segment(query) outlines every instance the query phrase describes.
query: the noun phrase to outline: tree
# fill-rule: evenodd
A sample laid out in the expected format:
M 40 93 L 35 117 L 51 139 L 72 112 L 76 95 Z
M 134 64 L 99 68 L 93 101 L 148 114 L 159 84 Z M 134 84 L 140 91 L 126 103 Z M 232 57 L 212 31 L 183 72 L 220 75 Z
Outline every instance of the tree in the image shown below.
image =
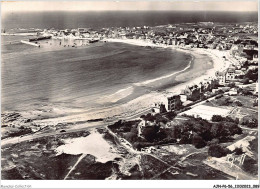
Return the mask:
M 244 78 L 242 81 L 243 84 L 249 84 L 249 78 Z
M 146 116 L 145 115 L 141 115 L 140 118 L 144 119 Z
M 239 127 L 238 127 L 237 123 L 231 122 L 225 122 L 223 126 L 223 128 L 227 129 L 229 131 L 229 135 L 224 135 L 227 136 L 232 136 L 236 134 L 242 134 L 242 129 Z
M 228 153 L 231 153 L 229 149 L 223 147 L 217 144 L 218 145 L 211 145 L 208 150 L 208 154 L 213 157 L 217 157 L 218 158 L 226 156 Z
M 258 80 L 258 69 L 253 70 L 252 69 L 248 70 L 249 71 L 245 74 L 244 78 L 249 80 L 253 80 L 254 82 Z
M 212 121 L 215 122 L 219 122 L 224 120 L 222 116 L 218 115 L 213 115 L 212 117 Z
M 168 134 L 165 130 L 160 130 L 162 131 L 158 132 L 156 138 L 160 141 L 165 140 L 163 139 L 167 138 Z M 170 138 L 170 137 L 169 136 L 169 138 Z
M 49 150 L 52 148 L 52 143 L 50 142 L 49 141 L 46 145 L 46 149 Z
M 174 112 L 169 112 L 165 115 L 167 119 L 168 118 L 170 120 L 171 120 L 175 117 L 176 117 L 177 114 Z
M 233 88 L 236 86 L 234 82 L 232 82 L 228 84 L 228 87 Z
M 129 141 L 129 142 L 136 141 L 134 140 L 138 137 L 137 136 L 136 134 L 131 132 L 128 132 L 124 134 L 125 139 Z
M 149 126 L 151 127 L 146 127 L 144 128 L 142 133 L 144 137 L 147 141 L 152 142 L 156 139 L 156 136 L 159 130 L 159 126 Z
M 239 101 L 235 101 L 234 104 L 238 106 L 243 106 L 241 102 Z
M 213 139 L 212 135 L 210 131 L 210 129 L 208 129 L 206 130 L 199 135 L 203 138 L 204 141 L 211 141 Z
M 162 104 L 160 107 L 160 112 L 163 113 L 167 112 L 165 107 L 166 106 Z
M 252 95 L 252 93 L 249 88 L 242 88 L 244 89 L 240 89 L 241 93 L 244 95 Z
M 154 116 L 150 113 L 148 113 L 143 119 L 147 121 L 154 122 L 156 120 L 155 116 Z
M 132 127 L 130 131 L 132 133 L 137 134 L 138 132 L 138 131 L 137 127 Z
M 206 144 L 209 146 L 215 145 L 219 144 L 219 139 L 214 139 L 210 141 Z
M 187 137 L 189 136 L 183 135 L 182 135 L 180 140 L 179 143 L 180 144 L 189 144 L 190 142 L 189 138 Z
M 203 139 L 203 138 L 198 135 L 194 135 L 192 140 L 192 144 L 197 148 L 201 148 L 206 146 L 206 143 Z
M 176 139 L 179 138 L 180 138 L 181 134 L 181 131 L 180 126 L 176 125 L 178 126 L 174 126 L 172 130 L 173 131 L 169 133 L 170 135 L 171 136 Z
M 257 128 L 258 126 L 258 120 L 254 118 L 253 118 L 248 122 L 247 126 L 250 128 Z
M 223 127 L 222 124 L 218 124 L 220 123 L 216 124 L 212 124 L 214 125 L 212 126 L 210 131 L 213 138 L 218 138 L 220 135 L 220 133 Z
M 244 153 L 241 147 L 239 148 L 235 148 L 235 150 L 233 150 L 233 153 L 235 153 L 235 155 L 239 155 L 244 154 Z

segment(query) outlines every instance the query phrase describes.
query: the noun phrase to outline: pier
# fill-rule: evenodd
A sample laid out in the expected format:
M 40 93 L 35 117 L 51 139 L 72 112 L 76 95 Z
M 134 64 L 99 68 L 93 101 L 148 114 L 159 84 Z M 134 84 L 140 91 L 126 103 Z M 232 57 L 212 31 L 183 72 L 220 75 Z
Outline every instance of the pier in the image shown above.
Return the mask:
M 22 43 L 34 46 L 39 47 L 40 47 L 40 45 L 32 42 L 21 40 Z

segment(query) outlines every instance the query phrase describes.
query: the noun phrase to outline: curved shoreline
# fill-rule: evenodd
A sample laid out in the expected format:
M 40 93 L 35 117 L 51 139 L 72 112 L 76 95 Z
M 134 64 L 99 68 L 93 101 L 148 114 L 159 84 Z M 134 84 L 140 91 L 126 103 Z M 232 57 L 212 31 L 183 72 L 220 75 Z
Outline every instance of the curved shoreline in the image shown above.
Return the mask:
M 152 45 L 157 47 L 170 48 L 187 53 L 192 55 L 194 59 L 189 67 L 190 69 L 186 68 L 183 72 L 176 74 L 176 72 L 168 78 L 163 78 L 174 83 L 172 78 L 174 77 L 175 84 L 171 86 L 164 91 L 151 91 L 147 93 L 143 94 L 136 94 L 133 96 L 127 94 L 123 101 L 115 99 L 118 104 L 115 104 L 111 107 L 103 107 L 102 109 L 98 109 L 90 111 L 80 110 L 75 111 L 73 109 L 65 111 L 61 109 L 57 112 L 63 112 L 65 116 L 60 117 L 58 114 L 54 117 L 41 120 L 40 117 L 44 116 L 45 112 L 42 112 L 42 115 L 34 122 L 40 125 L 55 125 L 59 123 L 77 122 L 100 118 L 111 118 L 115 121 L 118 119 L 134 119 L 139 114 L 150 109 L 153 104 L 157 102 L 163 102 L 167 100 L 167 96 L 175 94 L 179 94 L 182 89 L 191 84 L 198 83 L 204 79 L 208 78 L 214 74 L 216 70 L 224 67 L 224 62 L 221 58 L 220 54 L 215 53 L 211 50 L 201 49 L 188 49 L 180 48 L 172 46 L 162 46 Z M 192 77 L 192 71 L 196 70 L 200 65 L 198 57 L 202 58 L 205 54 L 211 61 L 212 59 L 213 67 L 205 67 L 208 69 L 201 70 L 198 76 L 191 78 L 181 79 L 185 73 Z M 137 40 L 131 41 L 117 40 L 117 42 L 130 43 L 128 44 L 144 46 L 150 45 L 147 43 L 141 43 Z M 69 126 L 74 128 L 81 127 L 88 127 L 92 125 L 87 123 L 79 125 Z M 133 91 L 129 90 L 124 91 L 128 93 L 132 92 L 133 94 L 137 91 Z M 152 83 L 156 85 L 157 80 Z M 69 114 L 72 110 L 73 114 Z M 115 42 L 113 39 L 111 42 Z M 26 111 L 25 114 L 29 114 Z
M 163 76 L 143 82 L 137 83 L 138 84 L 143 84 L 145 85 L 150 83 L 155 82 L 161 79 L 165 79 L 169 77 L 175 76 L 177 80 L 178 81 L 182 83 L 181 85 L 185 85 L 197 84 L 201 81 L 210 77 L 215 76 L 215 71 L 225 67 L 222 60 L 216 60 L 221 58 L 219 57 L 212 57 L 214 56 L 213 52 L 209 52 L 210 50 L 203 49 L 199 49 L 191 48 L 193 49 L 183 48 L 176 46 L 158 45 L 151 43 L 139 40 L 129 39 L 107 39 L 104 41 L 113 42 L 126 43 L 128 44 L 140 46 L 149 46 L 163 48 L 169 48 L 181 52 L 189 54 L 192 56 L 192 59 L 188 66 L 186 67 L 182 70 Z M 180 79 L 180 75 L 183 75 L 183 73 L 191 71 L 197 66 L 199 65 L 195 65 L 196 62 L 199 56 L 201 56 L 205 55 L 211 60 L 212 64 L 207 68 L 203 70 L 201 68 L 200 72 L 204 72 L 198 77 L 194 78 L 190 78 Z M 177 89 L 181 87 L 180 84 L 174 85 L 174 89 L 171 87 L 167 89 L 170 92 L 178 93 L 182 89 Z
M 192 58 L 189 62 L 187 66 L 184 69 L 177 71 L 174 72 L 164 76 L 158 77 L 154 79 L 152 79 L 138 83 L 135 83 L 135 85 L 140 86 L 145 85 L 158 81 L 162 79 L 165 79 L 176 75 L 186 71 L 186 70 L 190 69 L 194 60 L 194 56 L 191 56 Z

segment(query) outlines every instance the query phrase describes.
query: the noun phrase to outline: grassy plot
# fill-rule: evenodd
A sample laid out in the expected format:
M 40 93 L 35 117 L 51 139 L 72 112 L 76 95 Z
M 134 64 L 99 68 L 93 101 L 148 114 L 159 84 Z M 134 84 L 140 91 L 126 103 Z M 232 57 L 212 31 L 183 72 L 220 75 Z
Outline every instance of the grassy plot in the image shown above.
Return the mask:
M 8 179 L 12 178 L 21 179 L 51 179 L 49 180 L 58 179 L 63 179 L 69 169 L 77 160 L 80 155 L 76 155 L 64 154 L 57 155 L 56 151 L 55 151 L 57 147 L 63 144 L 63 139 L 68 138 L 72 138 L 80 136 L 86 136 L 90 133 L 87 131 L 81 131 L 83 132 L 66 134 L 57 136 L 58 137 L 53 136 L 42 138 L 36 139 L 32 141 L 22 142 L 8 147 L 2 148 L 2 162 L 2 179 Z

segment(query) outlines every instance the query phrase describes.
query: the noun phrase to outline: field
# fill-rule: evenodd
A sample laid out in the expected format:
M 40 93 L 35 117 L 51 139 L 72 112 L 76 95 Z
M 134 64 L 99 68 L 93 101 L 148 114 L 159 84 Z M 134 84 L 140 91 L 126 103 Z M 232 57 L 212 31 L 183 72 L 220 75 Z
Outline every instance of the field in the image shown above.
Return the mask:
M 196 117 L 200 117 L 207 120 L 211 120 L 212 116 L 215 115 L 227 116 L 230 111 L 230 109 L 226 108 L 218 107 L 214 107 L 203 105 L 199 105 L 194 107 L 193 108 L 182 113 L 182 115 L 186 114 L 187 115 Z

